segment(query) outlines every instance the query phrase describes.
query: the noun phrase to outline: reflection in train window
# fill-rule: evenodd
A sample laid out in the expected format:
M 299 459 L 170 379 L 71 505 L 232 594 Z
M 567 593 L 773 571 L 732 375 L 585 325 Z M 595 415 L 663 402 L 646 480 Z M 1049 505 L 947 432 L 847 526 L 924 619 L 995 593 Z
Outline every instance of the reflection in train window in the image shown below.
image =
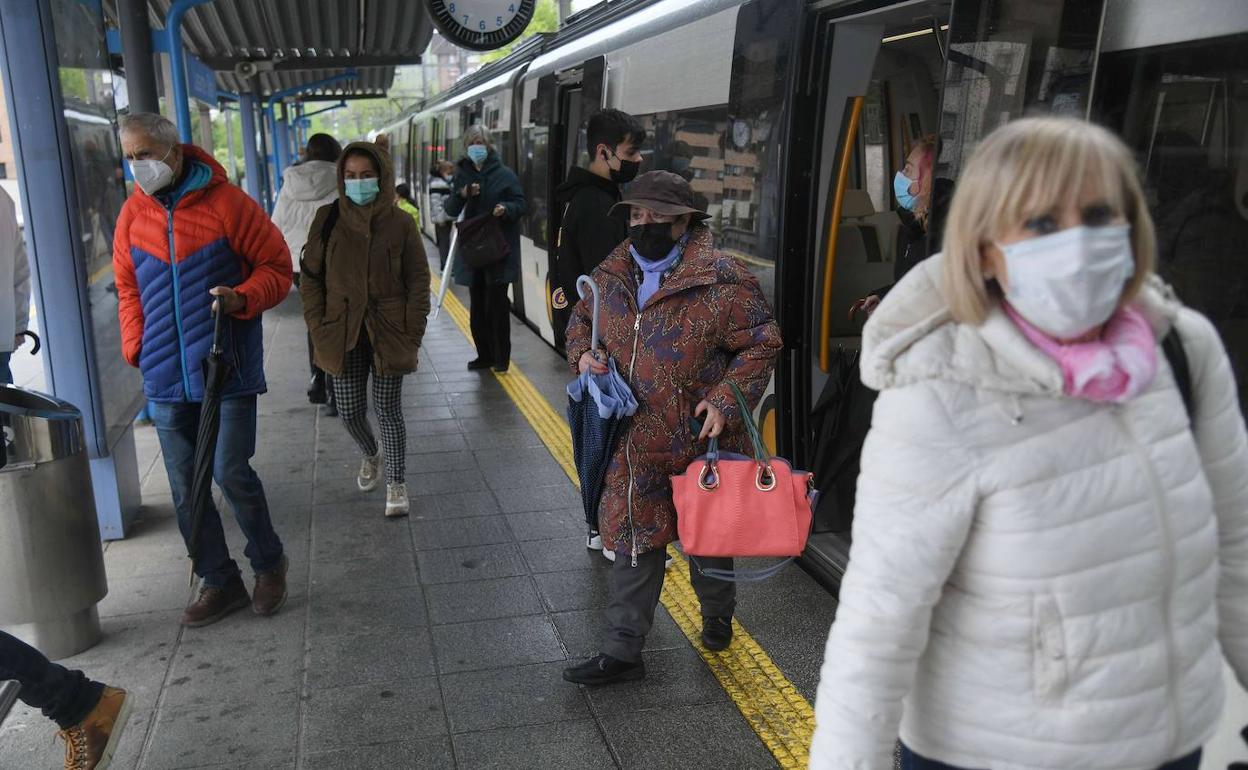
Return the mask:
M 521 153 L 525 161 L 520 164 L 521 181 L 526 197 L 526 213 L 521 223 L 522 233 L 534 241 L 536 246 L 545 249 L 548 244 L 547 234 L 549 207 L 547 195 L 549 168 L 548 158 L 549 146 L 549 128 L 545 126 L 529 125 L 521 131 Z
M 1101 61 L 1094 117 L 1119 132 L 1137 155 L 1157 232 L 1158 272 L 1173 285 L 1182 301 L 1208 316 L 1218 328 L 1231 356 L 1243 403 L 1248 385 L 1248 267 L 1243 246 L 1248 242 L 1248 60 L 1243 56 L 1248 34 L 1215 40 L 1106 54 Z
M 730 139 L 727 105 L 677 112 L 664 112 L 638 116 L 647 130 L 648 138 L 643 151 L 645 158 L 644 170 L 660 169 L 674 172 L 688 180 L 694 192 L 696 206 L 711 215 L 707 222 L 715 234 L 717 248 L 744 261 L 759 279 L 765 296 L 774 299 L 774 252 L 759 247 L 757 212 L 760 204 L 763 138 L 751 136 L 744 126 Z

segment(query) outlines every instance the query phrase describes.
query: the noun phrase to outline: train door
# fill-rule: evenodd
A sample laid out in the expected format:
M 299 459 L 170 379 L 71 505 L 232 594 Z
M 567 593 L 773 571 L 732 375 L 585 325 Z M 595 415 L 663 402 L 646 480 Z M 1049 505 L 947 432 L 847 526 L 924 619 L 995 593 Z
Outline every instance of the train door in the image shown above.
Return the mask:
M 548 96 L 547 106 L 553 111 L 548 152 L 548 232 L 555 235 L 547 239 L 545 259 L 542 264 L 526 265 L 523 278 L 525 293 L 535 297 L 543 296 L 546 300 L 546 317 L 542 323 L 536 316 L 528 319 L 550 343 L 562 351 L 564 340 L 562 324 L 554 322 L 556 317 L 565 318 L 562 314 L 556 315 L 554 302 L 558 236 L 564 204 L 556 199 L 555 190 L 563 181 L 572 167 L 588 163 L 584 124 L 590 115 L 602 108 L 604 102 L 606 69 L 605 58 L 600 56 L 588 60 L 578 67 L 544 76 L 539 84 L 539 101 L 543 90 Z M 569 297 L 569 305 L 576 300 Z
M 860 450 L 870 422 L 875 395 L 860 383 L 858 363 L 864 314 L 849 312 L 860 299 L 884 296 L 910 265 L 939 250 L 940 226 L 963 161 L 982 137 L 997 126 L 1028 111 L 1083 115 L 1088 107 L 1103 5 L 1099 0 L 1051 0 L 1042 4 L 1017 0 L 915 0 L 872 11 L 837 16 L 832 10 L 809 24 L 809 45 L 820 90 L 809 139 L 813 212 L 806 223 L 808 248 L 815 258 L 789 268 L 785 280 L 807 286 L 804 354 L 792 389 L 797 458 L 814 471 L 822 494 L 806 562 L 834 581 L 847 564 Z M 900 205 L 892 181 L 913 151 L 918 158 L 933 140 L 927 200 Z

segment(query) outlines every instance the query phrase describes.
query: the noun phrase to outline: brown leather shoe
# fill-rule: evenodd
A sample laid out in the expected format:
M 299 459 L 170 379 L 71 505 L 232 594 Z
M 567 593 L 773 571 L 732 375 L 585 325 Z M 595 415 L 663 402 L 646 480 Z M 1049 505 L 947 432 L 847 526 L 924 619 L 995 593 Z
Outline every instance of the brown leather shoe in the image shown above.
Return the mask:
M 201 588 L 198 598 L 183 611 L 182 624 L 189 627 L 198 627 L 215 623 L 229 614 L 247 605 L 250 600 L 247 590 L 240 576 L 235 575 L 225 586 L 220 588 L 207 586 Z
M 287 596 L 287 588 L 286 577 L 288 569 L 288 558 L 284 555 L 279 566 L 272 571 L 257 575 L 252 597 L 253 611 L 258 615 L 265 616 L 275 614 L 285 603 Z
M 132 700 L 124 690 L 106 686 L 100 700 L 95 707 L 82 722 L 58 733 L 66 743 L 65 770 L 105 770 L 109 766 L 131 711 Z

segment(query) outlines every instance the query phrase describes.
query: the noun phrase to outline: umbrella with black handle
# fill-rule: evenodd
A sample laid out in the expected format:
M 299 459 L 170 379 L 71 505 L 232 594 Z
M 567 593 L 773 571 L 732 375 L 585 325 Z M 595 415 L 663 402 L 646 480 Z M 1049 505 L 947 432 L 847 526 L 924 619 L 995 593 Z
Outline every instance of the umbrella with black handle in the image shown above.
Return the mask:
M 214 328 L 212 344 L 203 362 L 204 389 L 195 448 L 191 497 L 192 504 L 188 542 L 188 556 L 191 560 L 191 580 L 193 584 L 204 515 L 208 507 L 212 505 L 212 484 L 216 449 L 220 426 L 220 404 L 223 387 L 231 372 L 231 367 L 225 356 L 222 341 L 225 312 L 214 303 Z

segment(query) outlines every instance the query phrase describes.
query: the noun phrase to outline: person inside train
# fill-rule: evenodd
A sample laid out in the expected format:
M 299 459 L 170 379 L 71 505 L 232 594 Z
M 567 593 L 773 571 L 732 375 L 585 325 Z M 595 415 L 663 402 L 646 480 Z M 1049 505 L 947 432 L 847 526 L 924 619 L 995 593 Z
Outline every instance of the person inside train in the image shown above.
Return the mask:
M 552 288 L 553 323 L 557 341 L 562 342 L 572 307 L 578 299 L 576 281 L 579 276 L 588 275 L 628 236 L 624 212 L 608 213 L 621 198 L 620 185 L 629 183 L 637 176 L 642 160 L 641 149 L 646 137 L 646 130 L 637 119 L 621 111 L 608 108 L 591 115 L 587 125 L 587 143 L 592 158 L 586 167 L 573 167 L 555 193 L 556 203 L 563 211 L 557 240 L 556 283 Z M 591 548 L 601 549 L 601 540 L 591 532 Z
M 386 487 L 385 516 L 406 516 L 409 504 L 405 478 L 406 430 L 402 408 L 403 376 L 416 370 L 430 306 L 430 274 L 421 234 L 412 217 L 395 206 L 394 172 L 387 152 L 374 143 L 358 142 L 348 145 L 337 163 L 339 198 L 319 210 L 311 224 L 304 255 L 301 291 L 304 317 L 312 337 L 317 365 L 331 374 L 340 417 L 363 455 L 356 484 L 363 493 L 379 486 L 383 464 Z M 380 448 L 367 415 L 370 374 L 372 402 L 382 431 Z
M 439 253 L 439 266 L 444 269 L 447 261 L 454 219 L 446 213 L 445 202 L 451 191 L 451 184 L 455 171 L 454 163 L 444 160 L 436 162 L 434 171 L 429 178 L 428 187 L 430 214 L 435 230 L 435 240 Z
M 642 649 L 650 631 L 665 576 L 666 546 L 678 536 L 670 475 L 682 473 L 696 456 L 706 451 L 705 439 L 718 436 L 725 450 L 750 454 L 750 441 L 732 390 L 735 383 L 753 405 L 761 400 L 782 347 L 779 327 L 756 278 L 740 261 L 716 251 L 706 213 L 694 207 L 694 193 L 687 181 L 671 171 L 651 171 L 637 177 L 620 205 L 629 211 L 628 238 L 591 273 L 600 295 L 600 350 L 591 350 L 591 309 L 588 300 L 578 301 L 567 330 L 567 358 L 574 373 L 605 373 L 609 357 L 628 380 L 640 405 L 608 463 L 600 504 L 599 525 L 604 548 L 616 554 L 610 576 L 606 627 L 598 656 L 563 671 L 565 681 L 598 686 L 645 677 Z M 735 583 L 717 580 L 692 569 L 690 578 L 701 605 L 703 647 L 717 652 L 730 646 L 735 608 Z M 702 567 L 732 569 L 731 558 L 701 558 Z M 701 420 L 700 431 L 690 427 L 695 418 Z
M 1180 303 L 1154 272 L 1154 230 L 1130 151 L 1107 129 L 1072 118 L 1042 117 L 1010 122 L 987 135 L 966 165 L 948 214 L 943 253 L 921 263 L 891 291 L 864 327 L 862 380 L 880 392 L 862 459 L 850 556 L 818 686 L 810 768 L 891 768 L 899 735 L 903 768 L 1082 767 L 1195 769 L 1222 716 L 1224 657 L 1241 684 L 1248 684 L 1248 439 L 1227 354 L 1210 321 Z
M 458 259 L 452 267 L 456 283 L 470 287 L 470 321 L 477 357 L 468 363 L 468 370 L 493 369 L 497 372 L 507 372 L 510 361 L 510 306 L 507 287 L 520 277 L 520 241 L 519 222 L 526 209 L 524 192 L 514 171 L 505 165 L 493 144 L 490 132 L 481 124 L 473 124 L 464 133 L 465 155 L 458 164 L 451 191 L 444 204 L 445 213 L 456 218 L 463 212 L 465 220 L 488 215 L 499 219 L 509 252 L 504 260 L 488 267 L 474 270 Z
M 317 210 L 338 198 L 336 163 L 341 153 L 341 145 L 330 134 L 318 133 L 308 137 L 304 162 L 287 168 L 283 174 L 283 183 L 277 197 L 271 217 L 286 241 L 292 257 L 295 286 L 300 284 L 300 256 L 309 233 L 309 228 Z M 312 404 L 328 404 L 331 415 L 335 411 L 331 385 L 327 383 L 325 374 L 312 362 L 312 344 L 309 336 L 308 341 L 310 376 L 308 399 Z
M 934 134 L 925 136 L 916 143 L 907 156 L 903 169 L 897 172 L 893 181 L 894 196 L 897 204 L 896 210 L 901 221 L 901 231 L 894 266 L 894 283 L 880 288 L 853 304 L 849 312 L 851 317 L 860 310 L 869 316 L 895 284 L 917 264 L 928 257 L 933 248 L 938 251 L 942 235 L 940 217 L 946 211 L 953 189 L 952 180 L 934 177 L 934 164 L 938 140 Z

